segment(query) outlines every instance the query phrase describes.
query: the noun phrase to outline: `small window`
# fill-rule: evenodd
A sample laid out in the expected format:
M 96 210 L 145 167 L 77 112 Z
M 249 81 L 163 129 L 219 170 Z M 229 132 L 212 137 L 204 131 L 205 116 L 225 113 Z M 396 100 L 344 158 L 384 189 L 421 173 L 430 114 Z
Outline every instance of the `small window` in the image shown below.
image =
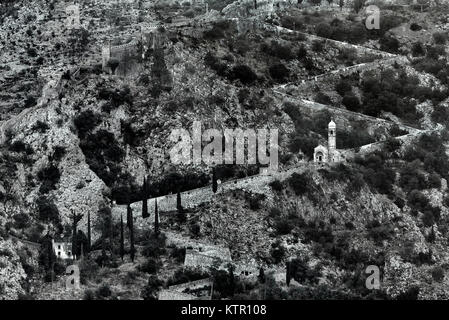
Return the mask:
M 61 252 L 58 252 L 58 256 L 61 256 Z
M 58 249 L 61 249 L 61 247 L 62 246 L 58 245 Z

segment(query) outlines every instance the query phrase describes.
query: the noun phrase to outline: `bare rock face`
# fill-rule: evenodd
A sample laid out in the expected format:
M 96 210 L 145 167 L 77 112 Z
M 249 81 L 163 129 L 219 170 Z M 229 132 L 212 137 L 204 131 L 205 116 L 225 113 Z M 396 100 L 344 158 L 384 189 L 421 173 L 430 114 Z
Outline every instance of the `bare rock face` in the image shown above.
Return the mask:
M 13 300 L 18 298 L 18 295 L 24 292 L 20 283 L 27 277 L 20 261 L 20 259 L 16 252 L 16 249 L 14 245 L 11 241 L 0 240 L 0 300 Z

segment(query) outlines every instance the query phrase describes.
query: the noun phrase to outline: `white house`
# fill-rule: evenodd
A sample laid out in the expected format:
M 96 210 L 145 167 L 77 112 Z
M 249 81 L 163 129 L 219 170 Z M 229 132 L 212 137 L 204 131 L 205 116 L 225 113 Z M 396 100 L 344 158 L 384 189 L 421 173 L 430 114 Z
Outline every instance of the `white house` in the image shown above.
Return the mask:
M 53 249 L 56 255 L 56 257 L 64 260 L 69 259 L 75 259 L 75 255 L 72 254 L 72 244 L 69 240 L 63 239 L 56 241 L 53 239 L 52 241 Z

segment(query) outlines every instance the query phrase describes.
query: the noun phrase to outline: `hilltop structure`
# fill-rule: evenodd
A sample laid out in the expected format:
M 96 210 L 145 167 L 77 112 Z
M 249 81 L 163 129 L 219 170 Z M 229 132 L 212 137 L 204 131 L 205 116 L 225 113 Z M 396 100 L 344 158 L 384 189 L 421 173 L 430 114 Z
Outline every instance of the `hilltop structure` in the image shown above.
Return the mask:
M 341 161 L 340 153 L 336 147 L 336 124 L 332 119 L 328 126 L 328 146 L 318 145 L 314 150 L 314 163 L 332 163 Z

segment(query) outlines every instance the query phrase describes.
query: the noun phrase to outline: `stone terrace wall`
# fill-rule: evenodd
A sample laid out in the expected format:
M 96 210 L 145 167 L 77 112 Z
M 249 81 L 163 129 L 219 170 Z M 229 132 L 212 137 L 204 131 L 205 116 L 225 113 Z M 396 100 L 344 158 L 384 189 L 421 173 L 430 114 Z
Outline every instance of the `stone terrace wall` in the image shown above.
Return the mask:
M 187 289 L 193 290 L 194 289 L 203 288 L 201 287 L 211 286 L 212 282 L 210 278 L 205 278 L 207 279 L 196 280 L 198 281 L 193 281 L 181 284 L 171 286 L 170 285 L 168 289 L 170 290 L 177 291 L 183 291 Z
M 397 124 L 391 121 L 355 112 L 350 111 L 342 108 L 338 108 L 333 106 L 321 104 L 316 102 L 300 98 L 297 98 L 289 94 L 275 90 L 273 91 L 278 94 L 284 96 L 285 100 L 293 103 L 298 104 L 302 107 L 308 108 L 314 111 L 318 111 L 327 110 L 336 115 L 339 115 L 345 117 L 349 117 L 355 120 L 361 121 L 362 120 L 366 120 L 378 123 L 382 123 L 383 125 L 388 126 L 397 125 L 400 129 L 405 130 L 410 133 L 416 133 L 422 131 L 416 128 L 401 124 Z
M 161 290 L 158 295 L 158 300 L 199 300 L 199 298 L 193 295 L 176 291 L 170 290 Z
M 377 142 L 362 146 L 359 148 L 354 148 L 350 149 L 340 150 L 340 152 L 342 159 L 346 160 L 354 157 L 356 154 L 361 155 L 366 155 L 376 151 L 382 150 L 386 143 L 386 140 Z M 432 132 L 435 130 L 425 130 L 421 131 L 418 131 L 405 135 L 394 138 L 402 142 L 402 144 L 408 144 L 423 134 Z
M 264 194 L 266 195 L 270 193 L 271 188 L 269 184 L 276 179 L 283 180 L 288 178 L 295 172 L 302 172 L 315 164 L 308 162 L 304 162 L 284 170 L 272 173 L 272 175 L 256 175 L 244 178 L 227 181 L 218 185 L 218 193 L 236 190 L 243 190 L 251 193 Z M 150 228 L 154 222 L 154 210 L 156 199 L 158 204 L 158 209 L 160 213 L 167 212 L 173 212 L 177 210 L 177 194 L 169 195 L 148 199 L 148 209 L 150 217 L 146 219 L 142 218 L 141 209 L 142 205 L 141 201 L 130 204 L 133 211 L 134 223 L 137 227 L 144 228 Z M 186 191 L 181 193 L 182 204 L 185 209 L 194 208 L 204 203 L 208 203 L 214 198 L 214 194 L 210 185 L 206 187 Z M 122 215 L 126 221 L 126 205 L 117 205 L 112 208 L 113 218 L 118 221 Z

